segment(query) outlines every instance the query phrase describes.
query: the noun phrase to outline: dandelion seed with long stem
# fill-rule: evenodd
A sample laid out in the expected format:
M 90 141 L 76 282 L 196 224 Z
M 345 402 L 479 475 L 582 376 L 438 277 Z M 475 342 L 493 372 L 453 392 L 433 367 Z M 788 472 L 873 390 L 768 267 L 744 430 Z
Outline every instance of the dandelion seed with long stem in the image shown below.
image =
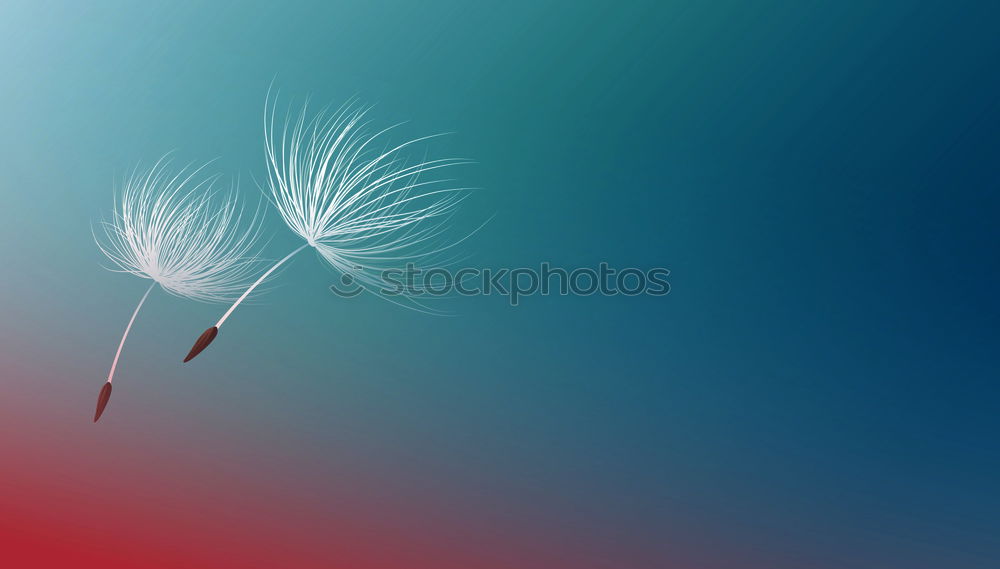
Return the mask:
M 457 242 L 443 238 L 451 216 L 471 188 L 455 187 L 452 180 L 436 177 L 441 170 L 470 162 L 462 159 L 408 160 L 404 153 L 430 136 L 392 145 L 382 142 L 392 127 L 373 132 L 365 118 L 367 110 L 349 102 L 333 113 L 322 111 L 309 120 L 306 105 L 294 120 L 287 111 L 280 131 L 275 130 L 277 98 L 272 103 L 269 93 L 264 112 L 265 155 L 268 173 L 265 191 L 287 226 L 305 242 L 271 267 L 197 340 L 183 361 L 190 361 L 214 340 L 220 328 L 249 293 L 277 269 L 307 247 L 314 248 L 324 261 L 370 291 L 383 285 L 379 278 L 383 271 L 410 263 L 436 260 Z M 417 307 L 424 307 L 411 296 L 409 300 Z
M 169 158 L 163 157 L 148 170 L 135 170 L 122 182 L 111 221 L 101 221 L 95 239 L 100 249 L 120 271 L 152 281 L 134 310 L 120 341 L 105 383 L 99 394 L 94 420 L 100 419 L 111 396 L 112 384 L 126 340 L 140 310 L 156 285 L 170 294 L 199 301 L 230 301 L 238 295 L 257 272 L 258 263 L 253 249 L 260 227 L 256 213 L 248 220 L 244 218 L 244 210 L 237 204 L 235 190 L 223 191 L 217 190 L 218 176 L 208 176 L 203 173 L 207 165 L 198 167 L 186 166 L 172 173 Z

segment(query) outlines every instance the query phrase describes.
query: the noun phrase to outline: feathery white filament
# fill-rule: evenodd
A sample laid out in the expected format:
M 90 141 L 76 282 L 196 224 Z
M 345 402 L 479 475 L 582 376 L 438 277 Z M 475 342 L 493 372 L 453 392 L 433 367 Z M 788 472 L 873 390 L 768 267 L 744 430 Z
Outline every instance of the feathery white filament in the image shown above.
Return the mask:
M 242 209 L 236 205 L 234 191 L 220 192 L 215 187 L 219 176 L 201 176 L 204 166 L 197 168 L 185 167 L 175 174 L 169 171 L 169 161 L 165 156 L 147 171 L 134 170 L 125 180 L 120 190 L 112 220 L 100 223 L 104 235 L 95 239 L 102 252 L 124 272 L 155 281 L 167 291 L 178 296 L 203 301 L 225 301 L 237 297 L 257 271 L 257 261 L 252 249 L 260 231 L 256 214 L 249 223 L 244 223 Z
M 270 92 L 265 103 L 264 130 L 270 199 L 289 228 L 307 242 L 275 264 L 244 292 L 217 322 L 215 328 L 220 328 L 248 294 L 275 270 L 307 246 L 313 247 L 335 269 L 353 276 L 359 284 L 371 290 L 386 285 L 380 278 L 384 271 L 411 263 L 437 261 L 438 255 L 458 242 L 446 244 L 441 238 L 452 213 L 471 188 L 453 187 L 449 178 L 420 179 L 445 168 L 470 162 L 462 159 L 427 160 L 410 163 L 401 155 L 403 150 L 432 137 L 419 138 L 392 147 L 379 142 L 391 128 L 372 132 L 364 120 L 366 109 L 355 107 L 350 101 L 333 114 L 322 111 L 308 121 L 306 105 L 292 125 L 288 113 L 279 137 L 274 128 L 277 98 L 271 103 Z
M 353 275 L 361 285 L 372 288 L 386 285 L 379 279 L 383 270 L 402 267 L 407 262 L 421 263 L 440 262 L 437 255 L 450 247 L 442 238 L 451 215 L 471 188 L 454 187 L 451 180 L 437 177 L 439 170 L 470 162 L 462 159 L 407 161 L 402 151 L 432 137 L 424 137 L 393 146 L 381 142 L 390 129 L 371 131 L 365 119 L 366 110 L 349 102 L 332 114 L 322 111 L 309 120 L 305 105 L 294 122 L 288 114 L 280 133 L 274 129 L 276 100 L 266 105 L 264 119 L 268 182 L 272 200 L 286 224 L 337 270 Z

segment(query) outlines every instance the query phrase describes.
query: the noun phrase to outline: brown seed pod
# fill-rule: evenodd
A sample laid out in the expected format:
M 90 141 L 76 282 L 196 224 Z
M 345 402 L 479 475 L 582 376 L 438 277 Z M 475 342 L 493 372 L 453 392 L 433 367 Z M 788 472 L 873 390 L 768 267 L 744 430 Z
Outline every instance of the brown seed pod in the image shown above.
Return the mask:
M 109 401 L 112 391 L 112 385 L 110 381 L 107 381 L 103 386 L 99 394 L 94 420 L 95 424 L 97 422 L 103 413 L 106 406 Z
M 182 360 L 186 363 L 195 357 L 209 345 L 215 338 L 218 332 L 218 328 L 215 326 L 206 329 L 196 341 L 186 357 Z

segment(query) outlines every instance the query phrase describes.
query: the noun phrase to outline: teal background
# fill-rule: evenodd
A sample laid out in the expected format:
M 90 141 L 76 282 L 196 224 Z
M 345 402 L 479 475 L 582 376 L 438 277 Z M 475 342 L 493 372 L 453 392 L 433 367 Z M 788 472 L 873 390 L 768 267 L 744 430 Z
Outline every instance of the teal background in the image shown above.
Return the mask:
M 508 2 L 496 5 L 434 1 L 346 3 L 7 3 L 0 14 L 0 156 L 2 355 L 11 367 L 7 390 L 9 440 L 39 436 L 48 462 L 61 465 L 63 444 L 94 445 L 114 433 L 145 449 L 136 461 L 170 448 L 192 464 L 247 465 L 246 475 L 277 492 L 306 483 L 320 511 L 336 517 L 341 468 L 356 471 L 387 496 L 425 496 L 458 521 L 500 540 L 472 543 L 483 559 L 503 549 L 517 567 L 638 567 L 992 567 L 1000 551 L 997 355 L 998 83 L 998 4 L 969 2 Z M 224 309 L 152 294 L 126 346 L 110 410 L 96 427 L 88 420 L 122 328 L 146 285 L 135 278 L 105 271 L 90 226 L 111 208 L 114 176 L 174 149 L 180 161 L 218 159 L 218 170 L 239 177 L 248 197 L 264 173 L 261 118 L 265 93 L 272 81 L 286 99 L 336 104 L 354 95 L 377 105 L 371 114 L 380 125 L 403 121 L 398 137 L 449 131 L 434 152 L 477 159 L 460 177 L 481 188 L 461 221 L 471 227 L 497 214 L 469 245 L 476 266 L 668 267 L 672 291 L 667 297 L 530 297 L 514 309 L 500 296 L 455 299 L 448 319 L 408 312 L 374 298 L 338 299 L 325 289 L 338 278 L 309 253 L 295 260 L 260 304 L 237 311 L 208 352 L 184 367 L 179 359 Z M 272 214 L 267 255 L 278 259 L 299 243 Z

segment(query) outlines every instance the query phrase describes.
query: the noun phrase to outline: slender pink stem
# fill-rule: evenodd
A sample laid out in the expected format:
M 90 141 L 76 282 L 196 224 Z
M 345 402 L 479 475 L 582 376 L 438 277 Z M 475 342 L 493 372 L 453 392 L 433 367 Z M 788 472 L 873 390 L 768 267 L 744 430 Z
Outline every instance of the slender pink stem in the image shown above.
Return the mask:
M 147 290 L 136 307 L 128 323 L 120 342 L 108 376 L 107 382 L 110 383 L 113 379 L 120 356 L 127 337 L 134 322 L 136 317 L 148 296 L 157 283 L 154 281 Z
M 284 257 L 268 270 L 241 295 L 216 324 L 216 328 L 220 327 L 242 301 L 261 283 L 272 273 L 283 264 L 300 251 L 310 245 L 306 243 L 296 249 Z

